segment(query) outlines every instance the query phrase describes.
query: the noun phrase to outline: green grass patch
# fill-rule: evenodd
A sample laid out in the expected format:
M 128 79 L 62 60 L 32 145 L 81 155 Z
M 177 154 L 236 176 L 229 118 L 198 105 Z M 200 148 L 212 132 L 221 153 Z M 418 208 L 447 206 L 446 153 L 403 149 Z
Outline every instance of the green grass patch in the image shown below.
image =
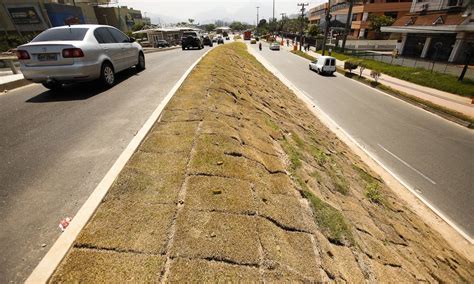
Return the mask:
M 311 154 L 317 163 L 321 166 L 323 166 L 329 159 L 328 157 L 323 150 L 320 149 L 315 147 L 312 147 L 311 152 Z
M 366 185 L 365 194 L 366 196 L 371 202 L 379 204 L 383 204 L 383 195 L 382 193 L 378 182 L 373 182 Z
M 266 124 L 273 130 L 277 131 L 279 130 L 279 126 L 273 121 L 269 118 L 266 119 Z
M 293 170 L 294 171 L 302 166 L 302 160 L 301 162 L 302 157 L 301 153 L 287 141 L 286 140 L 281 143 L 283 149 L 289 157 L 291 165 L 290 164 L 291 170 Z
M 307 190 L 304 190 L 303 193 L 305 197 L 310 203 L 311 207 L 313 211 L 315 221 L 321 230 L 324 235 L 333 243 L 341 245 L 354 245 L 354 240 L 352 234 L 348 225 L 343 215 L 338 210 L 327 203 L 323 201 L 311 192 Z
M 331 56 L 343 61 L 348 60 L 363 61 L 367 69 L 379 71 L 384 74 L 420 85 L 468 97 L 474 96 L 474 80 L 465 79 L 461 82 L 457 81 L 457 76 L 435 72 L 431 73 L 430 70 L 422 68 L 417 68 L 404 66 L 394 65 L 369 59 L 361 58 L 333 52 Z M 321 53 L 321 50 L 316 52 Z
M 305 143 L 297 133 L 293 132 L 292 131 L 291 136 L 292 138 L 295 142 L 297 146 L 301 149 L 303 149 L 305 145 Z
M 317 60 L 316 59 L 316 58 L 302 51 L 296 50 L 298 51 L 291 50 L 293 51 L 289 51 L 292 53 L 307 59 L 313 61 Z

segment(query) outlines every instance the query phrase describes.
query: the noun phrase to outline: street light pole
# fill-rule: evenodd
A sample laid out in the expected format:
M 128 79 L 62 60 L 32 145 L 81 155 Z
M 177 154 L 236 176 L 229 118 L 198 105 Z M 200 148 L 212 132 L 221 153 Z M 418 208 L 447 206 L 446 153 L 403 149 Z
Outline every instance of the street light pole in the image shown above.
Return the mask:
M 325 55 L 326 41 L 327 37 L 329 32 L 331 15 L 330 14 L 331 4 L 331 0 L 328 0 L 328 7 L 326 13 L 325 21 L 326 21 L 325 31 L 323 40 L 322 49 L 322 55 Z
M 275 21 L 276 20 L 275 15 L 275 0 L 273 0 L 273 21 Z
M 303 40 L 304 24 L 304 18 L 305 6 L 307 6 L 310 4 L 306 3 L 299 3 L 296 5 L 302 7 L 301 10 L 301 18 L 300 35 L 300 46 L 299 48 L 301 52 Z
M 348 0 L 349 2 L 349 9 L 346 24 L 345 29 L 345 33 L 343 38 L 342 47 L 342 54 L 343 52 L 344 54 L 347 37 L 351 29 L 352 16 L 352 12 L 354 0 Z
M 258 6 L 256 7 L 257 11 L 257 16 L 256 31 L 258 35 L 258 31 L 259 19 L 259 8 L 261 7 Z

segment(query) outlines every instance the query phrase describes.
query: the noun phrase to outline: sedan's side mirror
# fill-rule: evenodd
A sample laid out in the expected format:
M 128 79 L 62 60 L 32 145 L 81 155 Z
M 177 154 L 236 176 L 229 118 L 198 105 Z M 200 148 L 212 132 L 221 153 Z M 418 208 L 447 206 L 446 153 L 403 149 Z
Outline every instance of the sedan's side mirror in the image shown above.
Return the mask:
M 132 43 L 136 41 L 136 39 L 132 37 L 130 37 L 129 40 L 130 43 Z

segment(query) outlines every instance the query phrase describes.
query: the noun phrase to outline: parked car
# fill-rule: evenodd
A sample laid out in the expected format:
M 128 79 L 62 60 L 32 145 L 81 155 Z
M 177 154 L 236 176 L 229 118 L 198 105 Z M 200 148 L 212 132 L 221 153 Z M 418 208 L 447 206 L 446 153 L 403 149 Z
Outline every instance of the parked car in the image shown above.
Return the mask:
M 170 47 L 170 44 L 165 40 L 159 40 L 155 42 L 154 46 L 155 48 L 159 48 Z
M 203 44 L 206 45 L 210 46 L 211 48 L 213 45 L 213 41 L 208 37 L 210 36 L 205 36 L 203 39 Z
M 195 31 L 187 31 L 183 33 L 181 43 L 182 47 L 182 51 L 183 50 L 191 48 L 203 49 L 204 47 L 203 40 L 199 32 Z
M 326 56 L 322 56 L 317 59 L 317 60 L 310 63 L 309 65 L 309 69 L 315 71 L 320 74 L 328 74 L 333 75 L 336 70 L 336 60 L 334 57 Z
M 276 42 L 272 42 L 269 46 L 269 49 L 272 50 L 280 50 L 280 44 Z
M 104 25 L 74 25 L 50 28 L 41 33 L 30 42 L 17 48 L 17 56 L 20 62 L 20 67 L 25 79 L 38 83 L 42 83 L 45 87 L 53 90 L 61 88 L 64 83 L 69 83 L 99 79 L 106 86 L 111 87 L 115 82 L 115 73 L 134 66 L 139 70 L 145 69 L 145 59 L 142 47 L 136 42 L 134 38 L 130 38 L 119 30 L 113 27 Z
M 224 44 L 224 40 L 222 36 L 219 36 L 217 39 L 217 43 L 220 44 Z
M 256 44 L 256 41 L 253 37 L 250 42 L 252 44 Z

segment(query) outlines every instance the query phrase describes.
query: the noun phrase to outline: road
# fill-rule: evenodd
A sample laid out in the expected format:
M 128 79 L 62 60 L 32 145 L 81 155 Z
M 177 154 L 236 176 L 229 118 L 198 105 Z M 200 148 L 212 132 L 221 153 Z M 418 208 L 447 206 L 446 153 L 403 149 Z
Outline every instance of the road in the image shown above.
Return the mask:
M 37 84 L 14 90 L 5 95 L 0 95 L 0 214 L 0 283 L 24 281 L 60 234 L 58 227 L 59 221 L 63 218 L 69 216 L 73 217 L 84 202 L 137 132 L 173 86 L 185 72 L 208 48 L 203 50 L 187 51 L 176 50 L 147 54 L 146 59 L 147 69 L 140 73 L 130 70 L 117 75 L 119 83 L 109 90 L 101 91 L 93 84 L 83 84 L 70 86 L 59 94 L 54 94 Z
M 460 126 L 390 96 L 381 93 L 336 73 L 335 76 L 321 76 L 308 69 L 309 61 L 284 50 L 271 52 L 265 43 L 261 55 L 326 113 L 343 129 L 401 179 L 450 220 L 472 239 L 474 234 L 474 131 Z M 248 45 L 256 50 L 257 45 Z

